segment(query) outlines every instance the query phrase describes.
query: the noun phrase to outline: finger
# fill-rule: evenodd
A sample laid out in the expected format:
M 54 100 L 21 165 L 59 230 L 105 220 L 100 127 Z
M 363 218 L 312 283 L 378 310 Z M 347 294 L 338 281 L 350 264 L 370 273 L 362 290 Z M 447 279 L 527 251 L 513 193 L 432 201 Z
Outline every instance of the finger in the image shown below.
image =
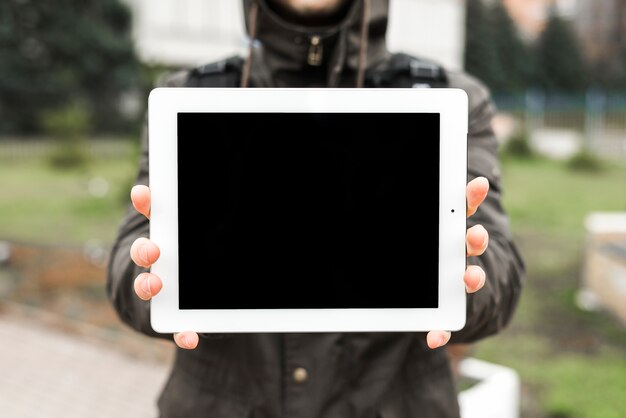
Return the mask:
M 142 214 L 148 218 L 150 217 L 151 195 L 150 190 L 147 186 L 143 185 L 135 185 L 131 190 L 130 197 L 131 195 L 131 201 L 134 207 L 138 212 Z
M 467 266 L 464 276 L 464 280 L 467 293 L 473 293 L 479 290 L 484 286 L 486 279 L 486 274 L 483 269 L 479 266 L 473 265 Z
M 140 237 L 133 242 L 130 249 L 130 256 L 133 261 L 138 265 L 142 267 L 149 267 L 157 261 L 160 255 L 160 249 L 151 241 L 147 238 L 143 237 Z
M 157 276 L 151 273 L 144 272 L 137 276 L 134 283 L 134 289 L 139 298 L 143 300 L 150 300 L 154 296 L 161 290 L 162 286 L 162 280 Z
M 433 349 L 441 347 L 448 343 L 451 337 L 451 333 L 447 331 L 430 331 L 427 335 L 427 343 L 429 348 Z
M 190 331 L 183 331 L 185 332 L 175 333 L 174 336 L 174 340 L 177 345 L 183 349 L 193 349 L 197 347 L 199 341 L 199 337 L 197 333 Z
M 489 236 L 487 230 L 481 225 L 475 225 L 467 230 L 466 235 L 466 240 L 467 256 L 477 256 L 483 254 L 486 249 L 488 245 L 489 240 Z
M 477 177 L 472 180 L 468 183 L 466 188 L 467 210 L 467 217 L 472 216 L 476 211 L 481 203 L 483 202 L 487 195 L 489 190 L 489 183 L 486 177 Z

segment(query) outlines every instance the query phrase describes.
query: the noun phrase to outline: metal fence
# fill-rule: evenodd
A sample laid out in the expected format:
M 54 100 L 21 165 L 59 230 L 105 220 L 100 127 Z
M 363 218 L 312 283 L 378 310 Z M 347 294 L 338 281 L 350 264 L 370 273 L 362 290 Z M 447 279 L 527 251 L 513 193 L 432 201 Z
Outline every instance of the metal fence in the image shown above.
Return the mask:
M 531 136 L 537 132 L 556 131 L 569 131 L 580 138 L 581 145 L 596 153 L 613 157 L 626 158 L 626 92 L 612 92 L 596 90 L 590 90 L 581 94 L 550 94 L 540 91 L 530 90 L 523 94 L 515 95 L 494 95 L 494 100 L 499 111 L 513 116 L 526 133 Z
M 12 137 L 8 138 L 0 138 L 0 162 L 16 161 L 37 158 L 42 158 L 54 152 L 60 146 L 64 146 L 56 141 L 46 138 L 41 137 L 35 138 L 25 138 Z M 137 146 L 136 141 L 132 139 L 118 138 L 99 138 L 88 140 L 85 145 L 85 150 L 89 156 L 100 158 L 120 158 L 129 156 L 136 150 Z

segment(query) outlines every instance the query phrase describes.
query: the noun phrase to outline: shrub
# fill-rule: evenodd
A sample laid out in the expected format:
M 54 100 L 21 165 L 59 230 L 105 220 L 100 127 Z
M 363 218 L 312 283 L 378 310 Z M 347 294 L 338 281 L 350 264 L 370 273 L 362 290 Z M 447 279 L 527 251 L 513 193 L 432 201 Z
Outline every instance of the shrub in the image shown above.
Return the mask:
M 570 169 L 575 171 L 594 172 L 599 172 L 605 169 L 605 164 L 603 160 L 594 153 L 586 149 L 582 149 L 566 161 L 566 166 Z
M 86 147 L 87 136 L 90 130 L 90 116 L 85 106 L 76 103 L 51 111 L 45 112 L 42 117 L 42 124 L 47 135 L 51 137 L 55 142 L 55 146 L 49 155 L 48 159 L 52 166 L 58 168 L 72 168 L 84 166 L 88 159 L 88 155 Z
M 504 144 L 501 150 L 502 154 L 506 156 L 516 157 L 521 158 L 530 158 L 534 157 L 534 152 L 531 146 L 527 133 L 524 131 L 520 131 L 510 137 Z

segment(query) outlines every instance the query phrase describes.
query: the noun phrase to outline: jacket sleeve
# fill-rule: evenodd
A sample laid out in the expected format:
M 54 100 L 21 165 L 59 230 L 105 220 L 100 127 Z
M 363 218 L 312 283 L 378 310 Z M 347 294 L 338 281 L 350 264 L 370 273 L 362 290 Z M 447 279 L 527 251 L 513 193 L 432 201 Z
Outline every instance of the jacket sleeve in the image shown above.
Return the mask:
M 489 180 L 490 189 L 486 199 L 475 214 L 468 219 L 467 224 L 468 228 L 481 223 L 489 233 L 489 245 L 484 254 L 477 257 L 469 257 L 467 263 L 481 266 L 486 274 L 486 282 L 484 287 L 476 293 L 467 295 L 467 318 L 465 328 L 452 334 L 451 343 L 470 343 L 497 333 L 509 324 L 518 304 L 525 274 L 525 264 L 513 239 L 508 218 L 501 201 L 503 192 L 497 141 L 492 126 L 495 109 L 488 90 L 481 82 L 466 74 L 459 73 L 451 77 L 452 86 L 463 88 L 468 94 L 469 102 L 468 156 L 468 181 L 479 176 L 484 176 Z
M 136 330 L 150 336 L 166 338 L 171 338 L 171 334 L 158 334 L 152 328 L 150 322 L 150 302 L 141 300 L 134 292 L 134 280 L 142 272 L 150 271 L 148 269 L 137 266 L 130 258 L 130 247 L 135 240 L 140 237 L 149 237 L 149 221 L 129 204 L 125 216 L 120 225 L 109 256 L 106 287 L 108 297 L 120 319 L 126 324 Z M 146 115 L 141 141 L 141 151 L 135 184 L 149 185 L 148 144 L 148 126 Z M 156 83 L 156 86 L 178 87 L 184 84 L 186 73 L 180 72 L 168 74 Z

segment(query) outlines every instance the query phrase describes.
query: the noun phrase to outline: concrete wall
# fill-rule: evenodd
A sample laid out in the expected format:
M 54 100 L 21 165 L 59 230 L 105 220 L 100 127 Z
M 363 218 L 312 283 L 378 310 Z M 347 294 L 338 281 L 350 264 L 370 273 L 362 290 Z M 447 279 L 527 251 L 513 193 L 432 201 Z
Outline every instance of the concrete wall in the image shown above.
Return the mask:
M 465 2 L 461 0 L 390 0 L 390 16 L 388 37 L 389 47 L 392 51 L 399 50 L 430 58 L 441 63 L 449 68 L 458 69 L 462 68 L 465 36 Z
M 144 61 L 168 65 L 188 67 L 202 64 L 234 53 L 243 49 L 243 20 L 241 16 L 241 2 L 232 0 L 161 0 L 157 2 L 152 0 L 126 0 L 133 12 L 133 33 L 140 56 Z

